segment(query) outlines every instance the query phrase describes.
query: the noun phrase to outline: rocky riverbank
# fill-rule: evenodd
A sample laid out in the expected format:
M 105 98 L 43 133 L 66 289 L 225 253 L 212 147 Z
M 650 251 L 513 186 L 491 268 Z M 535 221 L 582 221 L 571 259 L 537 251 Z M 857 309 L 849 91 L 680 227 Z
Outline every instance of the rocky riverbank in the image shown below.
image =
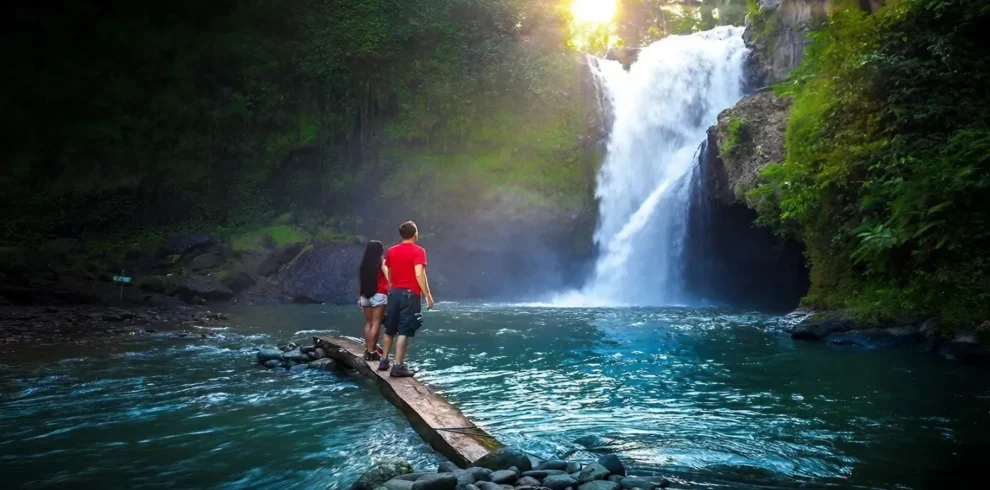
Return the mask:
M 147 308 L 125 307 L 71 306 L 1 306 L 0 311 L 0 344 L 7 347 L 48 345 L 66 343 L 86 344 L 99 339 L 127 336 L 152 336 L 197 339 L 206 339 L 229 334 L 223 333 L 210 328 L 220 325 L 228 319 L 226 314 L 214 312 L 202 307 L 186 306 Z
M 881 327 L 863 322 L 847 311 L 818 311 L 799 309 L 786 316 L 777 329 L 797 340 L 827 343 L 833 345 L 854 346 L 870 349 L 901 347 L 916 347 L 936 354 L 947 359 L 968 364 L 990 366 L 990 321 L 977 327 L 945 329 L 938 318 L 924 319 L 906 318 L 887 326 Z
M 606 455 L 593 462 L 581 462 L 561 460 L 540 460 L 516 448 L 503 448 L 489 454 L 474 462 L 472 467 L 461 469 L 449 462 L 442 463 L 436 470 L 417 471 L 406 461 L 392 461 L 376 464 L 364 474 L 351 486 L 349 490 L 635 490 L 654 490 L 667 487 L 678 488 L 678 484 L 665 478 L 630 476 L 620 459 L 614 455 Z
M 299 373 L 309 369 L 318 370 L 333 370 L 338 369 L 336 362 L 328 358 L 326 352 L 321 348 L 315 345 L 299 346 L 295 343 L 291 342 L 284 344 L 280 344 L 276 347 L 263 347 L 256 352 L 256 359 L 259 365 L 281 372 Z

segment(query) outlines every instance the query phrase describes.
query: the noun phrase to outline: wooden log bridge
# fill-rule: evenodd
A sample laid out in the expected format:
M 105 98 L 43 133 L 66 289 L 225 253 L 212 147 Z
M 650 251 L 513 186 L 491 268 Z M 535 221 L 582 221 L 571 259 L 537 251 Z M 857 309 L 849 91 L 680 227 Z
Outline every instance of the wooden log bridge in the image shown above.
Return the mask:
M 377 372 L 377 361 L 364 361 L 364 345 L 354 340 L 341 337 L 314 337 L 314 344 L 324 349 L 329 357 L 345 364 L 364 376 L 374 380 L 383 396 L 405 414 L 414 429 L 428 444 L 455 464 L 464 468 L 490 452 L 503 447 L 498 441 L 464 416 L 462 412 L 414 378 L 390 378 L 387 372 Z

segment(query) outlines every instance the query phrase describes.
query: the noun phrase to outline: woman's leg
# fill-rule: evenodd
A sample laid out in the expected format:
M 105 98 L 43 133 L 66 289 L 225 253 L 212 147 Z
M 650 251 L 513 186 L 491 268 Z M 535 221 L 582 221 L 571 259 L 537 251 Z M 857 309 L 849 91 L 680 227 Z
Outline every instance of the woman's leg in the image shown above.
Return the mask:
M 371 308 L 370 328 L 369 347 L 370 345 L 369 352 L 374 352 L 378 341 L 381 330 L 382 322 L 385 313 L 386 305 Z
M 364 338 L 366 346 L 366 352 L 374 352 L 377 342 L 377 331 L 372 338 L 372 326 L 373 310 L 376 308 L 368 307 L 363 307 L 362 309 L 365 317 L 364 332 Z

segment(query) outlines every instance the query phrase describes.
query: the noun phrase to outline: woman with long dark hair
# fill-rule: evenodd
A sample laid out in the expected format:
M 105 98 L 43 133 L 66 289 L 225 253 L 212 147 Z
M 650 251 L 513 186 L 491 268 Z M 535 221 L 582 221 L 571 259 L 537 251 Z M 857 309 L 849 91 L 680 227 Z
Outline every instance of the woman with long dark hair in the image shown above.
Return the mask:
M 358 305 L 363 309 L 365 318 L 364 335 L 366 345 L 364 359 L 370 361 L 380 361 L 380 356 L 377 352 L 377 344 L 386 307 L 389 289 L 389 281 L 388 270 L 384 263 L 384 245 L 379 241 L 370 241 L 366 247 L 363 259 L 359 269 L 359 277 L 360 291 L 358 301 Z

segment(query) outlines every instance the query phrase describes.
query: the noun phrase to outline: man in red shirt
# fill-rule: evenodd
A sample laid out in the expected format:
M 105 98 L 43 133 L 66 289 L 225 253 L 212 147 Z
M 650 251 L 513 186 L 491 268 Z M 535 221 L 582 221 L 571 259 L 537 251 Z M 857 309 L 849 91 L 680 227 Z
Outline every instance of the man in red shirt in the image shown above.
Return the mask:
M 404 362 L 409 340 L 422 325 L 421 298 L 425 295 L 428 310 L 435 306 L 426 275 L 427 262 L 425 249 L 415 244 L 419 238 L 417 226 L 411 220 L 400 225 L 399 230 L 402 242 L 388 249 L 385 256 L 385 264 L 389 272 L 391 283 L 385 320 L 384 355 L 378 366 L 379 371 L 389 370 L 389 356 L 394 341 L 395 345 L 395 364 L 391 367 L 390 377 L 410 377 L 415 374 L 407 368 Z

